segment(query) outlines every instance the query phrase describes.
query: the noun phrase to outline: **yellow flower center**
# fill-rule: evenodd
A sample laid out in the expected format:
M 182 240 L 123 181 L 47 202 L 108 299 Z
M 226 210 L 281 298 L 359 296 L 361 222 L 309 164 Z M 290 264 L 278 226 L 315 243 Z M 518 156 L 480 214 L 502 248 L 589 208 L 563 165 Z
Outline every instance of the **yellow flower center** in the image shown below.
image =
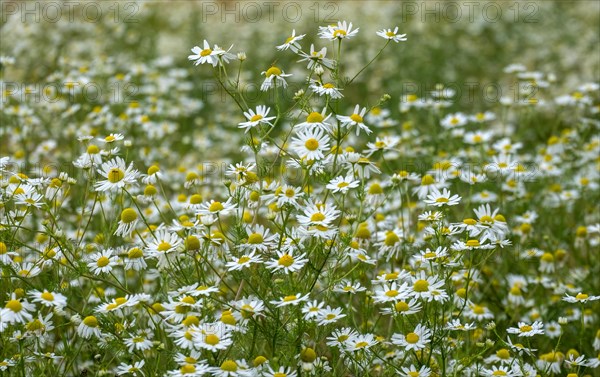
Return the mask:
M 582 293 L 579 293 L 576 295 L 576 299 L 579 300 L 583 300 L 588 299 L 589 296 L 586 294 Z
M 295 190 L 290 188 L 287 188 L 285 192 L 285 196 L 289 198 L 293 198 L 296 194 Z
M 485 308 L 482 306 L 478 305 L 474 305 L 473 310 L 474 313 L 480 315 L 485 313 Z
M 332 89 L 336 87 L 331 83 L 327 83 L 322 86 L 327 89 Z
M 389 297 L 395 297 L 400 293 L 396 290 L 390 290 L 386 292 L 385 291 L 385 295 Z
M 212 49 L 208 48 L 207 49 L 203 49 L 200 53 L 200 56 L 204 57 L 210 55 L 212 53 Z
M 209 207 L 209 211 L 212 212 L 216 212 L 220 211 L 224 209 L 224 207 L 220 202 L 214 201 L 216 202 L 211 203 Z
M 289 254 L 285 254 L 279 258 L 278 263 L 278 264 L 282 266 L 287 267 L 291 266 L 294 262 L 294 258 L 290 255 Z
M 158 244 L 157 249 L 158 251 L 163 252 L 168 250 L 173 246 L 168 242 L 163 241 Z
M 196 367 L 192 364 L 186 364 L 180 368 L 180 373 L 183 374 L 192 374 L 196 372 Z
M 532 326 L 528 325 L 523 325 L 525 326 L 522 326 L 518 329 L 522 332 L 528 332 L 533 330 Z
M 199 318 L 193 315 L 189 315 L 183 320 L 182 324 L 187 327 L 189 327 L 193 325 L 198 325 L 199 323 Z
M 221 317 L 221 322 L 230 325 L 234 325 L 236 324 L 236 320 L 235 319 L 231 313 L 224 313 Z
M 430 185 L 434 183 L 435 182 L 434 178 L 430 175 L 426 175 L 422 177 L 422 180 L 421 185 Z
M 508 374 L 502 370 L 496 370 L 491 374 L 494 376 L 505 376 Z
M 369 194 L 374 195 L 383 194 L 383 188 L 377 183 L 373 183 L 369 188 L 368 192 Z
M 156 187 L 150 184 L 146 186 L 144 190 L 144 195 L 147 196 L 152 196 L 156 195 L 158 191 L 157 191 Z
M 105 256 L 101 256 L 97 261 L 97 266 L 99 267 L 103 267 L 107 266 L 110 262 L 109 258 Z
M 220 340 L 218 336 L 214 334 L 207 334 L 205 338 L 205 343 L 206 343 L 213 346 L 219 343 Z
M 189 203 L 194 205 L 196 204 L 200 204 L 202 201 L 202 196 L 198 194 L 195 194 L 191 196 L 189 200 Z
M 496 352 L 496 356 L 501 359 L 506 360 L 510 358 L 510 354 L 508 350 L 506 349 L 501 349 Z
M 476 220 L 475 220 L 471 218 L 468 218 L 463 220 L 463 223 L 469 225 L 475 225 L 477 223 Z
M 8 251 L 6 244 L 4 242 L 0 242 L 0 255 L 3 255 L 7 253 Z
M 311 151 L 317 150 L 319 146 L 319 143 L 317 139 L 313 138 L 308 138 L 310 139 L 306 140 L 305 145 L 306 148 Z
M 396 233 L 392 232 L 388 232 L 385 237 L 385 240 L 382 242 L 386 245 L 384 246 L 393 246 L 399 242 L 401 240 L 400 239 Z
M 250 261 L 251 258 L 247 256 L 243 256 L 238 259 L 238 264 L 243 264 L 249 261 Z
M 362 342 L 359 342 L 355 344 L 355 348 L 359 349 L 360 348 L 364 348 L 364 347 L 368 346 L 368 342 L 364 341 L 360 341 Z
M 440 197 L 435 200 L 438 203 L 445 203 L 449 202 L 449 199 L 444 197 Z
M 400 312 L 404 312 L 409 310 L 409 306 L 406 302 L 402 301 L 401 301 L 397 303 L 396 302 L 395 307 L 396 311 Z
M 277 67 L 274 66 L 270 68 L 265 73 L 267 78 L 273 75 L 277 76 L 281 75 L 282 71 Z
M 489 223 L 493 223 L 494 221 L 492 217 L 487 215 L 485 215 L 480 218 L 481 223 L 482 222 Z
M 427 280 L 419 279 L 415 281 L 413 285 L 413 290 L 416 292 L 424 292 L 428 291 L 429 286 L 429 282 Z
M 395 35 L 395 33 L 391 31 L 389 31 L 385 33 L 386 35 L 386 36 L 390 37 L 394 37 Z
M 54 301 L 54 297 L 52 293 L 46 291 L 41 294 L 41 298 L 46 301 Z
M 248 239 L 248 243 L 251 244 L 259 244 L 263 243 L 264 240 L 262 235 L 259 233 L 253 233 L 249 235 Z
M 346 31 L 342 29 L 338 29 L 334 31 L 333 36 L 336 37 L 342 38 L 347 35 Z
M 289 302 L 294 301 L 298 298 L 297 297 L 296 295 L 288 295 L 290 296 L 285 296 L 283 299 L 284 302 Z
M 309 123 L 319 123 L 323 121 L 324 119 L 323 115 L 320 113 L 316 112 L 312 112 L 307 116 L 306 121 Z
M 325 215 L 320 212 L 316 212 L 318 213 L 313 214 L 310 219 L 313 222 L 317 222 L 325 220 Z
M 87 147 L 87 153 L 90 154 L 98 154 L 100 151 L 99 147 L 93 144 L 92 144 Z
M 142 249 L 135 247 L 137 248 L 132 248 L 128 253 L 128 258 L 133 259 L 137 259 L 143 257 L 143 253 Z
M 189 296 L 185 296 L 179 301 L 190 305 L 192 305 L 196 303 L 196 302 L 193 297 Z
M 407 334 L 406 337 L 406 341 L 411 344 L 414 344 L 418 342 L 419 340 L 420 339 L 418 334 L 414 333 L 410 332 L 412 333 Z
M 221 365 L 221 370 L 229 372 L 236 372 L 238 368 L 237 364 L 235 361 L 231 360 L 225 360 Z
M 112 183 L 116 183 L 120 181 L 124 178 L 125 174 L 121 169 L 115 167 L 110 169 L 107 177 L 108 181 Z
M 254 313 L 254 309 L 252 306 L 248 304 L 244 304 L 241 308 L 241 313 L 244 318 L 251 318 Z
M 251 122 L 261 121 L 259 120 L 263 119 L 263 116 L 261 114 L 255 114 L 257 115 L 253 115 L 250 119 Z
M 132 208 L 127 208 L 122 211 L 121 216 L 121 221 L 128 224 L 131 223 L 136 220 L 138 216 L 136 211 Z
M 88 316 L 84 318 L 83 322 L 85 326 L 94 328 L 97 327 L 98 327 L 98 322 L 95 316 Z
M 42 332 L 45 328 L 45 327 L 42 322 L 37 319 L 34 319 L 34 320 L 28 323 L 26 327 L 28 331 L 34 332 L 35 331 L 42 330 Z
M 160 169 L 157 165 L 153 165 L 148 168 L 147 173 L 148 175 L 152 175 L 160 171 Z
M 6 305 L 5 308 L 9 309 L 14 312 L 16 313 L 21 311 L 22 309 L 22 305 L 19 300 L 9 300 Z
M 361 123 L 363 122 L 363 118 L 358 114 L 355 113 L 350 116 L 351 120 L 357 123 Z
M 466 242 L 466 246 L 471 247 L 475 247 L 480 246 L 480 244 L 479 240 L 475 239 L 471 239 Z

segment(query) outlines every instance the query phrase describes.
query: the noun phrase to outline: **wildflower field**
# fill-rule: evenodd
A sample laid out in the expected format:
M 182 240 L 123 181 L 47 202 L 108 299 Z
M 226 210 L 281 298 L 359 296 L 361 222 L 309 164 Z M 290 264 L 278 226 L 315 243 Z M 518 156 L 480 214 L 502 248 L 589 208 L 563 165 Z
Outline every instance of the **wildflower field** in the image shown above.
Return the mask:
M 315 1 L 3 1 L 0 5 L 0 376 L 254 376 L 277 377 L 326 376 L 600 376 L 600 3 L 596 1 Z

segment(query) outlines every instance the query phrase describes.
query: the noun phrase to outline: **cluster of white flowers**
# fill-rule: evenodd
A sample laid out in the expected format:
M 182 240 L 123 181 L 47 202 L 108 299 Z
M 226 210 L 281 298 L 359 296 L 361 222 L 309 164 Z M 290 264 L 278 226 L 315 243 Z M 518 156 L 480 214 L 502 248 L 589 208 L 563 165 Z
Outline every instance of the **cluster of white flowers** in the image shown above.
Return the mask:
M 6 146 L 10 156 L 0 157 L 0 295 L 0 373 L 35 375 L 81 375 L 85 369 L 98 375 L 237 376 L 369 375 L 423 377 L 442 375 L 529 376 L 558 374 L 579 375 L 599 367 L 598 285 L 593 282 L 600 236 L 600 217 L 596 210 L 599 183 L 598 84 L 587 83 L 570 94 L 514 102 L 506 101 L 482 112 L 457 112 L 450 91 L 438 86 L 428 99 L 409 94 L 390 107 L 390 94 L 361 93 L 360 101 L 346 103 L 346 98 L 355 98 L 353 83 L 387 47 L 408 39 L 397 27 L 376 31 L 382 50 L 361 68 L 346 63 L 341 56 L 360 33 L 351 22 L 342 21 L 318 29 L 316 35 L 334 48 L 301 46 L 307 35 L 293 31 L 283 44 L 272 47 L 300 63 L 286 71 L 275 65 L 254 74 L 263 93 L 253 103 L 239 88 L 242 75 L 232 78 L 226 68 L 250 59 L 242 51 L 236 54 L 204 40 L 188 58 L 196 67 L 210 70 L 232 99 L 217 127 L 199 121 L 195 114 L 205 106 L 190 84 L 194 77 L 161 61 L 109 73 L 112 80 L 134 78 L 144 85 L 139 98 L 127 104 L 70 104 L 63 98 L 51 108 L 11 97 L 1 116 L 10 123 Z M 549 76 L 515 64 L 506 70 L 520 85 L 526 82 L 551 90 Z M 106 74 L 69 67 L 54 76 L 78 76 L 82 82 Z M 299 72 L 304 72 L 303 89 L 288 97 L 283 95 Z M 47 125 L 43 114 L 61 118 L 65 126 Z M 550 120 L 553 109 L 559 109 L 565 122 Z M 207 126 L 210 137 L 195 133 L 198 124 Z M 57 155 L 66 165 L 49 165 Z

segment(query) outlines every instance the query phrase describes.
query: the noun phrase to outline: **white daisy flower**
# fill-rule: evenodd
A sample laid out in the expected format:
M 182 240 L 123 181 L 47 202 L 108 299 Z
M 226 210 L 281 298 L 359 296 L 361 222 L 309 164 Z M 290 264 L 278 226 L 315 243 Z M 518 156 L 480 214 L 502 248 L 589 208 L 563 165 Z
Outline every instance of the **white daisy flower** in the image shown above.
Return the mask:
M 278 271 L 282 271 L 285 273 L 291 273 L 301 270 L 308 261 L 306 254 L 294 255 L 294 252 L 290 250 L 289 252 L 283 251 L 277 251 L 277 258 L 273 259 L 266 263 L 266 267 L 270 269 L 275 272 Z
M 285 78 L 293 75 L 289 74 L 285 74 L 282 70 L 275 66 L 273 66 L 266 70 L 262 72 L 261 75 L 265 75 L 265 79 L 260 87 L 261 91 L 266 91 L 277 86 L 285 88 L 287 87 L 287 82 Z
M 300 52 L 301 59 L 297 62 L 308 61 L 307 69 L 314 70 L 319 67 L 323 66 L 333 70 L 335 63 L 333 60 L 326 58 L 327 50 L 326 46 L 319 50 L 315 50 L 314 45 L 315 44 L 311 44 L 310 53 Z
M 139 360 L 141 361 L 137 361 L 133 364 L 120 363 L 118 367 L 117 366 L 116 372 L 117 376 L 129 375 L 134 376 L 145 376 L 145 375 L 142 370 L 143 366 L 145 365 L 145 361 L 143 360 Z
M 67 297 L 59 293 L 53 292 L 49 292 L 47 289 L 42 292 L 36 290 L 32 292 L 29 292 L 29 296 L 31 297 L 33 302 L 38 302 L 45 306 L 50 307 L 64 308 L 67 304 Z
M 32 304 L 23 299 L 17 298 L 15 294 L 12 294 L 11 299 L 7 301 L 4 308 L 0 309 L 0 323 L 26 323 L 34 317 L 29 313 L 35 311 L 35 305 Z
M 565 293 L 565 297 L 562 298 L 562 300 L 571 303 L 585 303 L 589 301 L 593 301 L 600 300 L 600 296 L 590 296 L 587 294 L 579 292 L 576 296 L 572 296 L 567 293 Z
M 238 206 L 232 202 L 232 198 L 229 198 L 226 202 L 222 202 L 211 200 L 208 202 L 203 203 L 198 211 L 198 214 L 203 215 L 226 215 Z
M 334 83 L 327 83 L 323 84 L 323 83 L 317 80 L 313 80 L 310 85 L 310 89 L 316 93 L 321 96 L 326 95 L 333 99 L 342 98 L 341 89 L 337 88 Z
M 120 219 L 117 229 L 115 230 L 114 234 L 119 236 L 126 237 L 130 237 L 138 223 L 138 214 L 135 209 L 131 208 L 126 208 L 121 212 Z
M 113 268 L 117 266 L 118 262 L 118 256 L 113 255 L 114 251 L 111 247 L 100 252 L 92 254 L 88 259 L 89 261 L 87 264 L 88 268 L 96 275 L 110 272 Z
M 220 350 L 228 348 L 232 344 L 231 333 L 227 329 L 225 325 L 220 322 L 216 322 L 214 323 L 207 323 L 197 328 L 193 335 L 196 347 L 214 352 Z
M 452 197 L 450 191 L 445 188 L 441 192 L 435 188 L 431 194 L 427 195 L 427 199 L 423 200 L 424 203 L 438 207 L 459 205 L 461 197 L 455 194 Z
M 325 27 L 319 27 L 319 37 L 325 39 L 333 40 L 337 40 L 348 39 L 354 37 L 358 32 L 360 28 L 352 29 L 352 22 L 348 23 L 345 21 L 338 21 L 337 25 L 329 25 Z
M 324 153 L 329 150 L 330 140 L 328 136 L 324 133 L 322 129 L 315 129 L 298 132 L 298 136 L 292 139 L 290 147 L 301 159 L 314 160 L 325 159 Z
M 211 49 L 209 44 L 207 40 L 204 40 L 203 45 L 203 49 L 198 46 L 193 47 L 191 50 L 193 54 L 188 56 L 188 59 L 195 62 L 193 63 L 196 65 L 209 63 L 208 64 L 215 66 L 218 64 L 218 60 L 216 57 L 216 52 Z
M 77 327 L 77 331 L 78 335 L 86 339 L 88 339 L 92 337 L 101 338 L 102 335 L 97 318 L 94 316 L 86 316 Z
M 249 109 L 248 112 L 244 112 L 244 116 L 247 118 L 247 122 L 242 122 L 238 124 L 238 128 L 245 129 L 246 134 L 249 130 L 262 124 L 272 126 L 274 125 L 270 122 L 277 117 L 273 116 L 269 117 L 270 107 L 260 105 L 256 107 L 256 111 Z
M 410 290 L 405 282 L 400 287 L 396 282 L 392 282 L 390 285 L 384 284 L 376 289 L 373 298 L 374 302 L 378 303 L 395 302 L 406 299 L 410 295 Z
M 231 261 L 226 263 L 226 268 L 227 266 L 228 271 L 232 271 L 241 270 L 245 268 L 249 267 L 253 264 L 262 263 L 260 256 L 256 255 L 256 251 L 252 251 L 251 253 L 243 255 L 239 257 L 232 257 Z
M 279 300 L 274 300 L 270 301 L 270 303 L 275 305 L 278 307 L 282 307 L 292 305 L 294 306 L 298 304 L 307 300 L 308 300 L 309 294 L 307 294 L 303 296 L 299 293 L 297 293 L 297 294 L 285 296 L 280 298 Z
M 352 176 L 349 175 L 345 177 L 339 176 L 331 180 L 325 187 L 335 193 L 341 192 L 343 194 L 347 193 L 350 189 L 358 187 L 360 183 L 358 180 L 354 180 Z
M 464 126 L 468 121 L 468 117 L 465 115 L 461 113 L 456 113 L 454 114 L 449 114 L 442 119 L 440 123 L 444 128 L 449 129 Z
M 276 47 L 278 49 L 277 50 L 281 51 L 289 49 L 296 53 L 299 51 L 301 47 L 298 41 L 302 40 L 305 36 L 305 34 L 297 35 L 296 34 L 295 29 L 294 29 L 291 36 L 289 36 L 283 44 Z
M 300 130 L 304 130 L 306 128 L 313 130 L 318 127 L 328 132 L 331 126 L 327 121 L 332 115 L 326 113 L 326 108 L 324 108 L 321 113 L 317 112 L 310 112 L 307 116 L 305 122 L 300 123 L 294 126 Z
M 384 29 L 376 32 L 377 35 L 385 39 L 391 40 L 397 43 L 401 41 L 407 41 L 406 34 L 398 34 L 398 27 L 395 27 L 393 31 L 391 30 L 393 29 Z
M 96 191 L 106 191 L 124 188 L 128 185 L 133 185 L 137 183 L 137 179 L 139 172 L 133 168 L 133 163 L 130 163 L 127 167 L 124 160 L 120 157 L 116 157 L 102 164 L 98 171 L 99 174 L 106 178 L 106 180 L 98 181 L 95 185 Z
M 418 351 L 423 349 L 430 343 L 431 331 L 423 325 L 418 324 L 415 329 L 411 332 L 405 335 L 401 334 L 393 334 L 391 340 L 392 344 L 398 345 L 402 347 L 407 351 L 413 350 Z
M 366 107 L 360 108 L 361 107 L 357 104 L 354 109 L 353 113 L 349 116 L 345 116 L 339 115 L 336 116 L 339 121 L 342 122 L 342 126 L 347 128 L 356 127 L 356 135 L 358 136 L 361 130 L 368 134 L 372 133 L 372 130 L 368 129 L 370 128 L 364 124 L 364 117 L 367 111 Z
M 535 321 L 534 323 L 530 324 L 523 322 L 519 322 L 517 327 L 509 327 L 506 331 L 511 334 L 518 334 L 519 337 L 531 337 L 538 334 L 545 334 L 543 329 L 544 325 L 541 321 Z

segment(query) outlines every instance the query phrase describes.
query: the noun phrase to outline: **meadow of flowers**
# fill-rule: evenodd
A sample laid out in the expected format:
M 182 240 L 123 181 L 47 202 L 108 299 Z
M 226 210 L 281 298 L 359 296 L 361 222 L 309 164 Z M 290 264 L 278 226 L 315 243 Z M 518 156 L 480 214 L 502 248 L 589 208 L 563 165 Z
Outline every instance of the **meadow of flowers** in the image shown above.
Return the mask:
M 0 71 L 2 91 L 0 131 L 0 376 L 408 376 L 600 376 L 600 113 L 598 4 L 583 2 L 569 10 L 560 2 L 531 2 L 537 23 L 521 23 L 510 4 L 497 5 L 512 19 L 492 23 L 482 12 L 456 23 L 418 18 L 416 11 L 393 2 L 349 2 L 305 3 L 303 21 L 249 22 L 240 2 L 240 19 L 221 17 L 218 2 L 168 3 L 126 2 L 102 5 L 103 17 L 92 22 L 78 13 L 55 22 L 23 18 L 18 3 L 3 8 Z M 576 14 L 579 21 L 554 31 L 552 27 Z M 323 16 L 333 6 L 335 21 Z

